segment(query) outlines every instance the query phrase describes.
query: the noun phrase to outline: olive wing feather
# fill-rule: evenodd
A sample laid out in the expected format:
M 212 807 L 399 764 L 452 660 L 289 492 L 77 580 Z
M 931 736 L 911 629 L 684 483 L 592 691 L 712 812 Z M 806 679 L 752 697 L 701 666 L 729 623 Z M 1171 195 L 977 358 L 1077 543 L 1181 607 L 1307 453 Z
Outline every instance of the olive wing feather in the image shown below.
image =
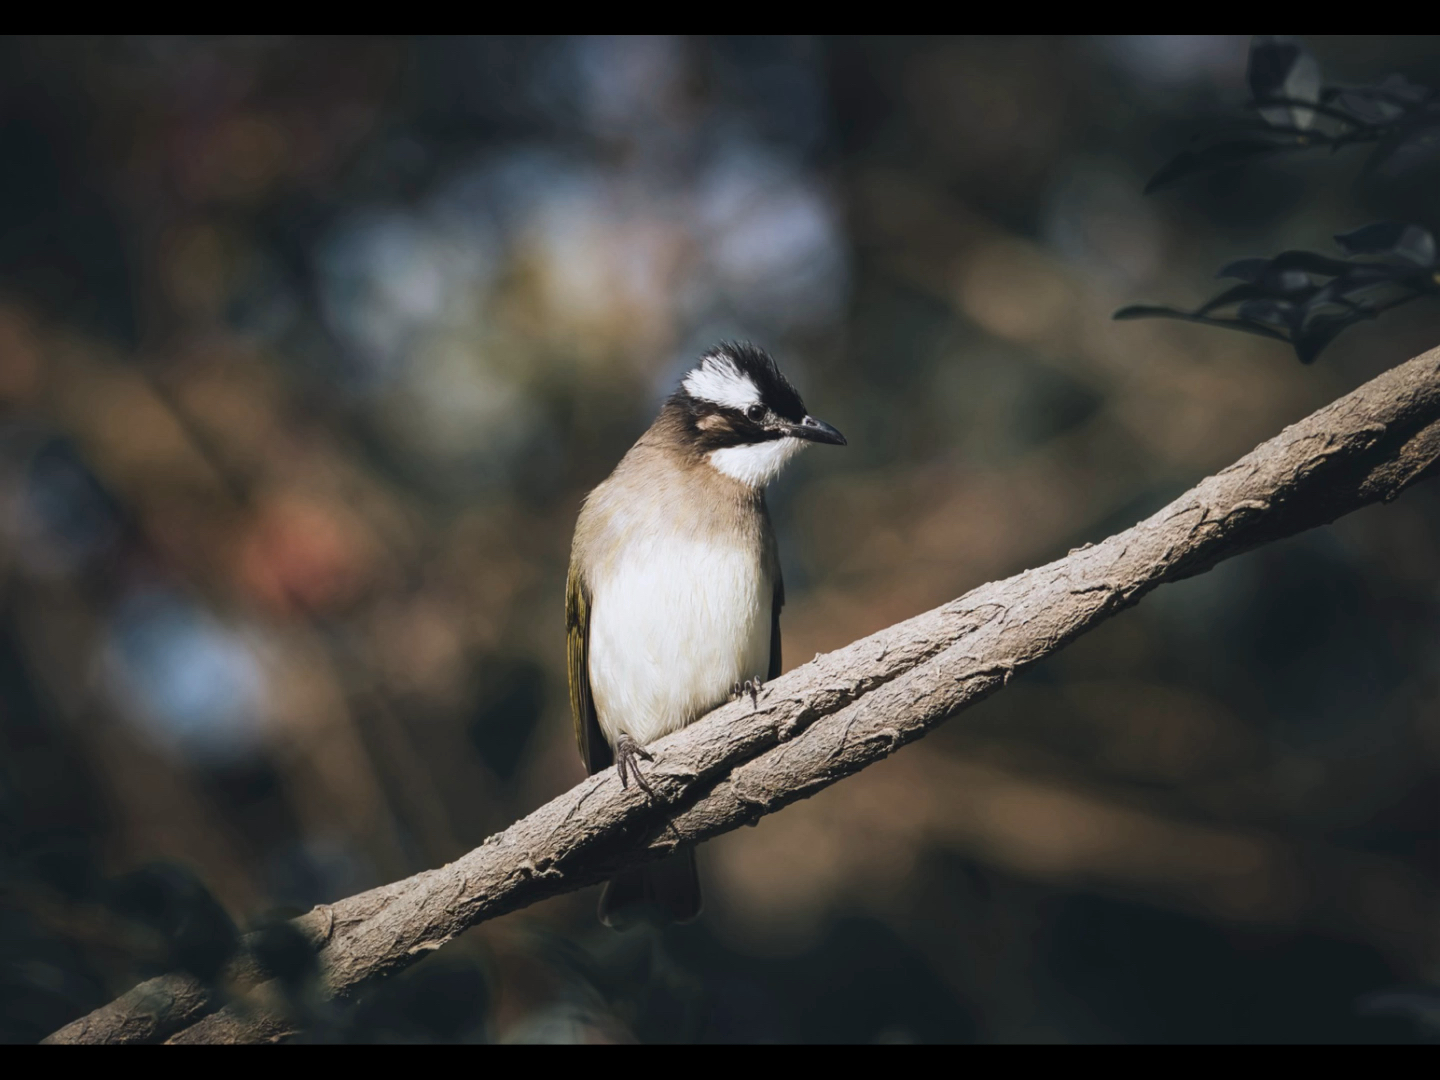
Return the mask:
M 570 700 L 578 747 L 588 773 L 593 774 L 609 767 L 613 762 L 612 752 L 599 726 L 590 685 L 588 658 L 591 605 L 589 591 L 579 573 L 572 566 L 567 583 L 566 607 L 567 663 Z
M 773 594 L 769 664 L 766 681 L 773 680 L 781 674 L 782 654 L 780 616 L 785 600 L 783 583 L 778 576 Z

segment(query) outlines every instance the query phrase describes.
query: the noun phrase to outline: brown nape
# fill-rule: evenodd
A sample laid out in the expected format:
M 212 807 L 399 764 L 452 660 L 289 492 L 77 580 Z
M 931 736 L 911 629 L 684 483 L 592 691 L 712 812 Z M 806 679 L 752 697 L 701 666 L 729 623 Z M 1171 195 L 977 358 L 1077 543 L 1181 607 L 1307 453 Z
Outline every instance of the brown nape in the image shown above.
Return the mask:
M 684 458 L 699 461 L 707 451 L 701 447 L 701 434 L 696 425 L 698 419 L 676 401 L 672 400 L 665 404 L 657 418 L 636 443 L 636 449 L 647 448 Z

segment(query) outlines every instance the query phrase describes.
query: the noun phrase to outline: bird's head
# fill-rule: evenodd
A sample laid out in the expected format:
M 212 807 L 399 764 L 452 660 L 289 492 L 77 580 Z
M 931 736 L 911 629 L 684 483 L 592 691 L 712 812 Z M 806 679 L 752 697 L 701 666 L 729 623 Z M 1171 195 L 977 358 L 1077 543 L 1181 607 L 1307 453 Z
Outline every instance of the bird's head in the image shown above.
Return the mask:
M 714 469 L 746 485 L 758 489 L 772 480 L 791 457 L 810 442 L 845 445 L 846 440 L 836 428 L 808 414 L 801 397 L 766 352 L 748 344 L 723 343 L 709 350 L 685 377 L 670 403 L 682 413 L 684 438 Z

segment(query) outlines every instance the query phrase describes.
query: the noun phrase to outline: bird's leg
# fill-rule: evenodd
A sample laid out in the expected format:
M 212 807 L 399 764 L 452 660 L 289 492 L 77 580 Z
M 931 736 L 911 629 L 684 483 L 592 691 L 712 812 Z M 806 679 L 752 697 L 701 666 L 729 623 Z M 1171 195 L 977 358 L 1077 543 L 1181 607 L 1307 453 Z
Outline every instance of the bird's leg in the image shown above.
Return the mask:
M 653 761 L 653 756 L 627 734 L 621 733 L 618 738 L 614 747 L 617 769 L 623 788 L 628 788 L 628 772 L 633 772 L 637 785 L 653 799 L 655 794 L 641 773 L 638 763 L 638 759 Z
M 731 688 L 730 697 L 732 701 L 737 700 L 747 693 L 751 696 L 752 708 L 758 706 L 758 694 L 763 685 L 762 680 L 758 677 L 754 677 L 746 681 L 737 683 Z

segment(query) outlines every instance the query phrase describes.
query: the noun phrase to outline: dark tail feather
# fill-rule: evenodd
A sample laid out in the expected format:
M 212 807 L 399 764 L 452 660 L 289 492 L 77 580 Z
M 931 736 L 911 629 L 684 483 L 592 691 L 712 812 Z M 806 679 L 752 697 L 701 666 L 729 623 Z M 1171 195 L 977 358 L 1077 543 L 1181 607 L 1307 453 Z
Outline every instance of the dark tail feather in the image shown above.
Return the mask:
M 600 898 L 599 917 L 602 923 L 616 929 L 623 929 L 639 922 L 648 922 L 655 925 L 692 921 L 701 911 L 701 896 L 694 849 L 685 848 L 659 860 L 623 871 L 608 882 Z

